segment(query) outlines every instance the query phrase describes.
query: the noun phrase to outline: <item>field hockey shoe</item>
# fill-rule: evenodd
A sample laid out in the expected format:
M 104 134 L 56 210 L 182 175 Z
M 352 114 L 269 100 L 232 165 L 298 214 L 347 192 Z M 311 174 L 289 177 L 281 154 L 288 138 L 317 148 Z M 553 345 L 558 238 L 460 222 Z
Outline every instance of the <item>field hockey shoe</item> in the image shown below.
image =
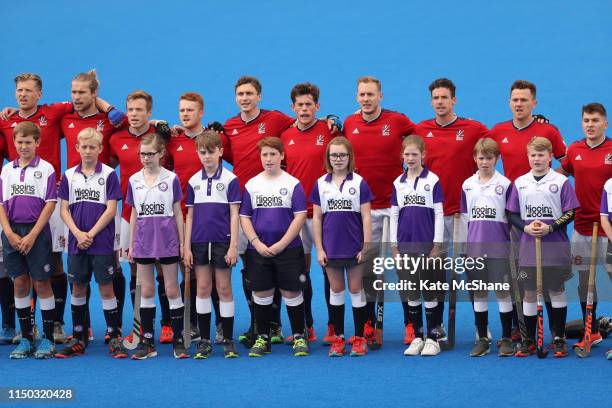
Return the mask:
M 119 337 L 115 337 L 110 339 L 109 344 L 109 354 L 114 358 L 127 358 L 128 354 L 127 350 L 123 345 Z
M 261 357 L 271 352 L 270 349 L 271 349 L 269 340 L 267 336 L 263 335 L 258 335 L 253 345 L 249 351 L 249 357 Z
M 326 346 L 331 345 L 335 339 L 336 336 L 334 326 L 330 323 L 329 322 L 327 331 L 325 335 L 322 340 L 322 344 Z
M 12 344 L 13 340 L 16 336 L 16 332 L 15 328 L 8 326 L 5 325 L 0 332 L 0 344 Z
M 46 338 L 41 339 L 35 352 L 34 353 L 34 359 L 46 359 L 53 358 L 55 354 L 55 345 L 51 341 Z
M 364 337 L 366 340 L 368 347 L 376 342 L 376 331 L 371 321 L 367 321 L 364 326 Z
M 336 337 L 332 340 L 328 354 L 329 357 L 341 357 L 345 354 L 346 350 L 345 348 L 346 346 L 346 342 L 343 336 L 334 336 Z
M 421 356 L 434 356 L 439 354 L 441 350 L 439 344 L 437 340 L 430 338 L 426 338 L 424 346 L 421 352 Z
M 10 359 L 21 359 L 29 357 L 33 354 L 33 346 L 31 342 L 26 338 L 21 338 L 18 345 L 10 354 Z
M 416 337 L 410 344 L 408 348 L 405 349 L 404 354 L 406 356 L 416 356 L 420 355 L 423 350 L 425 343 L 425 341 L 420 337 Z
M 304 335 L 296 335 L 294 336 L 293 347 L 292 345 L 294 356 L 300 357 L 303 356 L 308 356 L 309 354 L 309 349 L 308 344 L 306 340 L 303 336 Z
M 367 354 L 368 348 L 367 340 L 363 337 L 361 337 L 355 336 L 354 339 L 351 350 L 350 355 L 352 357 L 358 357 L 363 356 Z
M 163 324 L 162 326 L 161 324 L 161 334 L 160 332 L 159 342 L 163 344 L 169 344 L 173 342 L 173 331 L 171 326 Z
M 491 348 L 489 339 L 487 338 L 478 338 L 480 339 L 476 340 L 475 344 L 470 353 L 471 358 L 472 357 L 480 357 L 490 353 L 490 348 Z
M 410 322 L 409 323 L 405 325 L 404 336 L 404 337 L 403 341 L 405 345 L 410 345 L 412 342 L 416 337 L 414 329 L 414 325 Z
M 173 340 L 173 352 L 174 358 L 179 359 L 188 358 L 189 354 L 185 346 L 184 342 L 182 338 L 178 338 Z
M 568 353 L 568 347 L 567 343 L 565 339 L 561 337 L 555 337 L 553 341 L 553 345 L 552 349 L 554 357 L 559 358 L 567 357 Z
M 68 358 L 81 355 L 85 352 L 85 343 L 73 337 L 70 341 L 66 343 L 62 349 L 55 353 L 55 358 Z
M 271 344 L 283 344 L 284 340 L 284 336 L 282 332 L 282 326 L 275 323 L 271 323 L 270 326 L 270 340 Z
M 65 333 L 63 324 L 59 321 L 54 322 L 53 336 L 53 340 L 55 344 L 64 344 L 68 339 L 66 333 Z
M 206 359 L 210 357 L 212 353 L 212 348 L 210 340 L 206 339 L 202 339 L 198 344 L 196 352 L 194 356 L 194 359 Z
M 218 344 L 222 344 L 224 339 L 223 335 L 222 324 L 221 322 L 220 322 L 215 325 L 215 336 L 214 343 L 220 345 Z
M 157 355 L 157 352 L 154 344 L 150 340 L 146 340 L 142 339 L 137 347 L 136 352 L 132 354 L 131 358 L 134 360 L 142 360 L 158 356 Z
M 232 339 L 224 339 L 222 342 L 224 353 L 224 357 L 227 358 L 236 358 L 238 357 L 238 353 L 236 349 L 236 347 Z
M 112 337 L 108 327 L 107 330 L 105 334 L 104 341 L 105 344 L 109 344 Z M 122 330 L 120 326 L 118 329 L 118 337 L 121 337 L 122 335 Z
M 308 343 L 311 343 L 316 341 L 317 339 L 314 327 L 311 326 L 306 328 L 307 335 L 307 339 Z M 293 335 L 292 335 L 285 337 L 284 343 L 287 344 L 293 344 Z
M 528 357 L 536 353 L 536 347 L 533 339 L 525 339 L 520 345 L 519 343 L 517 350 L 515 354 L 516 357 Z
M 595 346 L 603 341 L 601 334 L 598 332 L 594 333 L 591 333 L 591 346 Z M 584 339 L 581 339 L 581 340 L 573 345 L 572 348 L 579 348 L 584 349 Z
M 514 354 L 513 342 L 511 338 L 503 338 L 498 341 L 498 356 L 500 357 L 504 357 L 513 356 Z

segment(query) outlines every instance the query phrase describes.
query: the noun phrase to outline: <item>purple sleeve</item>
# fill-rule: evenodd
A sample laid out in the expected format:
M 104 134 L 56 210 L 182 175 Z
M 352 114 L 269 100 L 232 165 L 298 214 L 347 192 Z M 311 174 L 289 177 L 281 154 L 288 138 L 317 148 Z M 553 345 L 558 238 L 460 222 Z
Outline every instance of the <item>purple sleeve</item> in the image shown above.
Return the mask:
M 130 182 L 128 182 L 128 187 L 126 197 L 124 201 L 124 203 L 129 205 L 129 206 L 133 207 L 134 205 L 133 201 L 134 201 L 133 197 L 132 186 Z
M 306 212 L 307 208 L 307 202 L 305 194 L 302 186 L 299 182 L 294 188 L 291 205 L 292 205 L 292 211 L 295 213 L 302 212 Z
M 251 217 L 253 212 L 252 206 L 251 203 L 251 198 L 249 193 L 245 188 L 243 195 L 241 204 L 240 209 L 240 215 L 243 216 Z
M 63 200 L 68 201 L 69 199 L 69 187 L 66 175 L 65 173 L 63 178 L 62 176 L 58 192 L 58 197 Z
M 0 203 L 4 204 L 3 195 L 3 181 L 1 177 L 0 178 Z
M 602 214 L 609 215 L 608 206 L 607 193 L 608 192 L 604 189 L 602 193 L 601 203 L 600 210 L 600 214 Z M 1 179 L 0 181 L 1 183 Z M 0 189 L 1 191 L 1 187 Z
M 461 193 L 460 212 L 464 214 L 466 214 L 468 213 L 467 206 L 467 199 L 465 193 L 466 192 L 462 189 Z
M 57 189 L 55 179 L 55 173 L 51 172 L 48 179 L 47 184 L 47 188 L 46 192 L 45 201 L 57 201 Z
M 173 181 L 173 199 L 175 203 L 181 201 L 183 196 L 182 190 L 180 184 L 178 177 L 175 176 L 174 180 Z
M 362 179 L 360 185 L 360 205 L 362 205 L 365 203 L 371 202 L 372 200 L 372 194 L 370 189 L 368 185 L 364 179 Z
M 239 182 L 237 177 L 236 177 L 229 183 L 227 196 L 229 204 L 233 203 L 235 204 L 241 202 L 241 198 L 240 187 Z
M 561 189 L 561 194 L 560 194 L 562 210 L 564 212 L 577 208 L 580 206 L 574 190 L 569 181 L 570 180 L 566 180 Z
M 509 184 L 509 185 L 506 191 L 506 202 L 508 202 L 512 193 L 512 192 L 514 189 L 513 184 Z
M 194 205 L 195 193 L 191 184 L 188 184 L 187 186 L 186 199 L 186 206 L 192 206 Z
M 313 188 L 311 192 L 310 201 L 314 204 L 320 206 L 321 206 L 320 199 L 318 183 L 318 180 L 313 187 Z
M 395 185 L 393 185 L 392 188 L 391 205 L 394 206 L 398 206 L 397 197 L 397 193 Z
M 439 181 L 437 181 L 434 186 L 433 191 L 433 203 L 442 203 L 444 200 L 444 195 Z
M 122 195 L 118 178 L 117 174 L 114 171 L 108 174 L 106 185 L 107 183 L 106 192 L 107 196 L 107 200 L 115 200 L 119 201 L 122 200 Z
M 507 201 L 506 208 L 508 211 L 516 213 L 520 213 L 520 206 L 518 194 L 518 190 L 512 184 L 510 195 Z

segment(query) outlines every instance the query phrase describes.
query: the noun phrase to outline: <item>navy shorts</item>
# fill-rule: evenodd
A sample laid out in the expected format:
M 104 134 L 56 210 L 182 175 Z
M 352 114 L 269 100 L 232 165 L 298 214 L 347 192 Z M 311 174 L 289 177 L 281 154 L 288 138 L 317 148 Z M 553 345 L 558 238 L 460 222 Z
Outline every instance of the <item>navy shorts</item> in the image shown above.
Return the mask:
M 265 291 L 277 287 L 284 290 L 291 291 L 301 291 L 307 279 L 304 272 L 305 266 L 304 250 L 301 245 L 297 247 L 286 249 L 281 253 L 273 257 L 263 257 L 254 249 L 246 250 L 248 275 L 249 275 L 252 290 L 258 292 Z
M 191 245 L 191 248 L 193 256 L 193 262 L 195 266 L 201 266 L 210 265 L 222 269 L 226 269 L 230 267 L 225 260 L 225 256 L 229 249 L 229 243 L 219 242 L 211 242 L 209 243 L 195 243 Z
M 352 257 L 354 258 L 335 258 L 329 259 L 328 258 L 326 267 L 328 267 L 336 269 L 342 269 L 342 270 L 351 268 L 359 264 L 356 257 Z
M 480 269 L 475 267 L 467 270 L 467 277 L 470 282 L 479 281 L 486 283 L 510 283 L 510 267 L 509 260 L 507 259 L 483 258 L 484 262 L 484 268 Z
M 55 269 L 52 253 L 51 234 L 47 225 L 38 236 L 28 254 L 24 255 L 12 247 L 3 230 L 1 236 L 3 247 L 4 265 L 9 277 L 14 278 L 28 274 L 35 280 L 45 280 L 51 278 Z M 25 224 L 11 223 L 11 229 L 17 234 L 23 237 L 31 231 L 35 224 L 31 223 Z
M 564 283 L 573 277 L 572 267 L 568 265 L 569 266 L 544 266 L 542 269 L 542 281 L 543 291 L 549 290 L 555 292 L 559 292 L 565 289 Z M 536 267 L 520 267 L 519 280 L 525 289 L 533 291 L 536 290 Z
M 86 284 L 90 282 L 92 274 L 93 273 L 95 280 L 98 284 L 105 284 L 109 283 L 113 280 L 113 276 L 116 271 L 115 268 L 116 264 L 114 255 L 92 255 L 85 253 L 81 254 L 68 255 L 68 275 L 71 283 Z

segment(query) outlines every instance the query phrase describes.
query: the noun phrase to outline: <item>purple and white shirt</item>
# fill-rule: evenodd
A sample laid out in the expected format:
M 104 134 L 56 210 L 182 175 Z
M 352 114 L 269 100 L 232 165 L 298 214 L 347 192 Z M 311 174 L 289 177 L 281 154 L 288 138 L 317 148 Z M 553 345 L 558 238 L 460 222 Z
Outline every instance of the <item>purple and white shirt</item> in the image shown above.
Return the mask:
M 516 179 L 507 204 L 506 209 L 516 213 L 520 212 L 522 219 L 526 225 L 535 220 L 539 220 L 550 225 L 564 213 L 579 206 L 574 190 L 566 176 L 551 170 L 538 182 L 530 172 Z M 570 266 L 570 246 L 565 226 L 547 235 L 542 238 L 542 266 Z M 535 238 L 523 232 L 521 239 L 519 261 L 519 266 L 535 266 Z
M 182 200 L 182 193 L 179 180 L 176 174 L 162 167 L 161 171 L 151 188 L 144 182 L 144 171 L 142 170 L 132 175 L 129 180 L 127 195 L 125 201 L 129 205 L 137 212 L 137 217 L 132 249 L 132 256 L 139 258 L 158 258 L 179 256 L 180 245 L 177 225 L 174 215 L 173 204 Z
M 600 213 L 603 216 L 607 216 L 610 221 L 612 221 L 612 177 L 605 182 L 602 194 Z
M 122 200 L 122 195 L 118 178 L 116 172 L 110 167 L 98 162 L 94 173 L 88 176 L 82 173 L 81 164 L 66 170 L 60 184 L 58 197 L 68 202 L 71 215 L 77 227 L 82 231 L 87 232 L 94 226 L 107 208 L 107 201 L 112 200 Z M 78 250 L 77 240 L 70 230 L 68 239 L 68 254 L 84 253 L 92 255 L 112 255 L 114 250 L 115 224 L 112 220 L 97 234 L 92 245 L 86 250 Z
M 320 207 L 323 215 L 322 236 L 323 246 L 328 258 L 332 259 L 355 258 L 362 249 L 364 244 L 363 225 L 361 210 L 361 205 L 372 201 L 372 193 L 365 180 L 359 175 L 355 173 L 349 173 L 339 187 L 332 180 L 332 174 L 327 173 L 318 179 L 313 188 L 310 199 L 313 204 Z
M 468 215 L 468 231 L 467 235 L 468 249 L 468 255 L 472 257 L 507 258 L 509 254 L 509 232 L 508 221 L 505 213 L 507 201 L 512 189 L 511 181 L 496 170 L 494 174 L 486 183 L 480 182 L 478 172 L 463 182 L 461 196 L 461 212 Z
M 280 176 L 272 180 L 266 178 L 263 172 L 249 180 L 245 186 L 239 216 L 252 218 L 252 223 L 256 233 L 265 245 L 270 246 L 281 240 L 287 231 L 294 218 L 294 214 L 306 212 L 307 208 L 305 193 L 298 179 L 283 171 Z M 299 233 L 294 240 L 286 248 L 298 247 L 302 245 Z M 249 243 L 249 248 L 254 248 Z
M 50 201 L 57 201 L 57 189 L 55 183 L 55 173 L 52 165 L 37 155 L 28 165 L 23 168 L 19 166 L 19 158 L 6 164 L 3 168 L 0 177 L 0 199 L 10 222 L 15 223 L 36 223 L 46 203 Z
M 204 169 L 193 175 L 188 181 L 187 190 L 186 207 L 193 207 L 193 219 L 191 237 L 191 243 L 230 242 L 230 204 L 240 204 L 241 200 L 240 186 L 237 177 L 231 172 L 220 165 L 213 177 L 208 177 Z
M 444 231 L 443 206 L 444 195 L 439 180 L 438 176 L 425 167 L 419 176 L 412 182 L 408 181 L 406 172 L 396 178 L 393 184 L 391 201 L 390 236 L 391 243 L 398 243 L 399 250 L 404 253 L 409 252 L 430 252 L 433 242 L 442 243 Z

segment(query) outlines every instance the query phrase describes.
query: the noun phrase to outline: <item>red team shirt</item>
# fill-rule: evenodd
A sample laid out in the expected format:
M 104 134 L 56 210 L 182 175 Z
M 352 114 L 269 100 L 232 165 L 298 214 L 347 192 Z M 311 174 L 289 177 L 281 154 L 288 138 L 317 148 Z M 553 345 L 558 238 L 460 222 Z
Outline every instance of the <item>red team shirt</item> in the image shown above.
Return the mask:
M 309 199 L 312 189 L 320 176 L 326 173 L 325 164 L 325 154 L 327 146 L 332 137 L 326 121 L 320 120 L 308 128 L 302 131 L 297 127 L 291 127 L 283 132 L 280 137 L 283 143 L 285 150 L 286 171 L 291 175 L 297 178 L 304 189 L 307 199 L 307 214 L 308 218 L 312 218 L 313 213 L 312 204 Z
M 140 135 L 136 135 L 130 132 L 129 128 L 127 127 L 114 133 L 110 139 L 110 157 L 117 158 L 120 168 L 120 183 L 123 196 L 125 200 L 130 177 L 137 172 L 142 169 L 142 165 L 139 155 L 140 137 L 146 134 L 155 133 L 155 127 L 151 125 L 147 131 Z M 122 218 L 129 222 L 131 213 L 131 207 L 123 202 L 122 209 Z
M 568 147 L 566 156 L 561 162 L 561 167 L 575 178 L 575 190 L 580 206 L 576 210 L 574 222 L 574 228 L 582 235 L 591 236 L 593 222 L 600 222 L 600 216 L 601 196 L 605 182 L 612 177 L 612 139 L 606 138 L 602 143 L 594 147 L 589 147 L 584 139 L 575 142 Z M 606 237 L 605 231 L 600 227 L 599 236 Z
M 365 179 L 373 194 L 372 209 L 381 209 L 390 208 L 393 181 L 403 172 L 401 153 L 401 145 L 404 137 L 414 133 L 415 125 L 408 117 L 400 113 L 384 109 L 378 117 L 370 121 L 365 121 L 360 113 L 352 114 L 345 119 L 343 132 L 352 144 L 355 157 L 356 172 Z
M 439 177 L 445 200 L 443 204 L 445 217 L 460 212 L 461 193 L 463 182 L 472 176 L 476 172 L 477 167 L 473 157 L 474 146 L 479 139 L 485 137 L 489 132 L 486 126 L 477 121 L 459 117 L 453 121 L 441 127 L 434 119 L 426 120 L 417 125 L 416 133 L 423 138 L 426 145 L 425 165 Z
M 103 149 L 98 158 L 101 163 L 109 165 L 110 149 L 109 140 L 112 134 L 117 130 L 110 122 L 106 113 L 99 112 L 85 117 L 80 116 L 77 112 L 73 111 L 62 118 L 61 123 L 61 129 L 66 140 L 67 152 L 67 169 L 71 168 L 77 165 L 81 162 L 81 157 L 74 147 L 78 141 L 78 135 L 80 131 L 86 128 L 94 128 L 103 134 Z
M 176 136 L 172 137 L 166 147 L 167 153 L 165 166 L 173 171 L 178 176 L 183 194 L 181 205 L 184 217 L 188 213 L 185 204 L 187 187 L 189 180 L 193 175 L 202 170 L 202 166 L 197 152 L 195 136 L 190 137 L 181 132 Z
M 526 146 L 534 137 L 545 137 L 551 141 L 553 149 L 553 155 L 557 160 L 561 160 L 565 156 L 567 148 L 560 133 L 557 128 L 552 125 L 538 122 L 534 119 L 531 124 L 521 129 L 516 128 L 512 120 L 500 123 L 494 126 L 490 133 L 489 137 L 496 141 L 500 150 L 505 176 L 514 182 L 515 179 L 527 173 L 531 170 L 528 160 Z
M 266 137 L 280 137 L 281 133 L 293 125 L 294 119 L 278 111 L 260 110 L 260 114 L 249 122 L 244 122 L 239 114 L 227 120 L 224 126 L 224 135 L 222 136 L 224 151 L 224 159 L 233 165 L 233 172 L 239 179 L 241 190 L 244 190 L 244 185 L 251 179 L 263 171 L 259 151 L 257 144 L 260 140 Z
M 61 169 L 61 158 L 60 141 L 62 136 L 62 132 L 60 124 L 62 117 L 73 111 L 73 105 L 69 102 L 57 103 L 49 105 L 39 105 L 36 111 L 26 118 L 22 118 L 17 111 L 6 120 L 0 119 L 0 131 L 4 136 L 8 150 L 9 160 L 15 160 L 18 156 L 13 141 L 13 130 L 16 125 L 22 122 L 27 121 L 32 122 L 39 126 L 41 130 L 41 143 L 37 151 L 37 155 L 52 165 L 55 172 L 56 180 L 59 180 L 62 174 Z

